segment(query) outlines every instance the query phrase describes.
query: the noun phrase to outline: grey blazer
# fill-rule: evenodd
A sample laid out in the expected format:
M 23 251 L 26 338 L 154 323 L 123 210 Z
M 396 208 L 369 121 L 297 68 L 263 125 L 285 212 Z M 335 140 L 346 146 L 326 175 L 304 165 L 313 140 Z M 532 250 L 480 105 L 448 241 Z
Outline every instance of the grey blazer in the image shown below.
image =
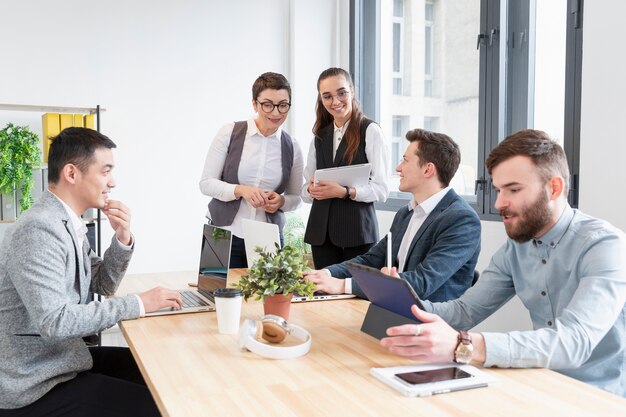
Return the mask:
M 114 236 L 102 260 L 85 244 L 82 249 L 76 247 L 77 238 L 66 210 L 55 196 L 47 192 L 32 208 L 23 214 L 4 239 L 0 251 L 0 408 L 17 408 L 30 404 L 41 397 L 57 384 L 74 378 L 78 372 L 89 370 L 93 366 L 90 354 L 82 338 L 112 326 L 121 319 L 139 318 L 140 310 L 139 302 L 135 296 L 117 297 L 98 302 L 87 302 L 91 292 L 112 296 L 117 288 L 128 266 L 133 251 L 121 247 Z

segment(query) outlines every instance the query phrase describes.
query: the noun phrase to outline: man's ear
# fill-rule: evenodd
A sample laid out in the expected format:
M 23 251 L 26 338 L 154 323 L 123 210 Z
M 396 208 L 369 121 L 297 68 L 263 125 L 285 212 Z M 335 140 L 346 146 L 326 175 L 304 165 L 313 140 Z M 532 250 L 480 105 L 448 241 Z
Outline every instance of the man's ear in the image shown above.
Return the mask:
M 427 178 L 429 178 L 437 174 L 437 171 L 435 166 L 432 162 L 428 162 L 424 167 L 423 165 L 424 172 L 424 176 Z
M 550 191 L 550 198 L 551 200 L 555 200 L 560 197 L 563 193 L 564 189 L 564 180 L 561 176 L 557 176 L 550 179 L 548 184 L 550 188 L 549 193 Z
M 68 163 L 62 168 L 61 173 L 61 178 L 67 182 L 73 184 L 77 183 L 76 182 L 78 172 L 78 168 L 73 164 Z

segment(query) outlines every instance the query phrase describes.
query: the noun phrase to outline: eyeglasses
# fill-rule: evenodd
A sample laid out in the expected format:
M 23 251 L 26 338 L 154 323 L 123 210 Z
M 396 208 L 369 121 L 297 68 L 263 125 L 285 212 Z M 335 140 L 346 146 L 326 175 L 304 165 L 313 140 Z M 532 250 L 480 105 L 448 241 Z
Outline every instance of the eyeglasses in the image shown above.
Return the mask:
M 261 102 L 257 100 L 255 101 L 261 106 L 262 110 L 266 113 L 272 113 L 275 108 L 278 108 L 278 113 L 283 114 L 287 113 L 290 109 L 291 103 L 284 102 L 278 103 L 280 104 L 275 104 L 270 101 L 267 101 Z
M 349 99 L 350 95 L 350 91 L 346 90 L 341 90 L 335 95 L 333 95 L 328 93 L 322 94 L 322 100 L 325 102 L 330 103 L 334 100 L 332 99 L 335 98 L 341 101 L 346 101 Z

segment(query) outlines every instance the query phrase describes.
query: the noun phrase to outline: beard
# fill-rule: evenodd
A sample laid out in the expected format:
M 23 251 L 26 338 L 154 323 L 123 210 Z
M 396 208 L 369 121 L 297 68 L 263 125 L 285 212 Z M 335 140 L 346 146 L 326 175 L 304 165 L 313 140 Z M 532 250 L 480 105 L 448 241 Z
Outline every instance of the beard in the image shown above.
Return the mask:
M 505 210 L 500 211 L 501 217 L 512 215 L 518 216 L 517 225 L 510 224 L 505 224 L 505 229 L 508 236 L 513 240 L 519 243 L 525 243 L 536 237 L 538 233 L 550 223 L 552 216 L 549 205 L 549 198 L 545 191 L 541 191 L 536 201 L 528 206 L 521 209 L 522 213 Z

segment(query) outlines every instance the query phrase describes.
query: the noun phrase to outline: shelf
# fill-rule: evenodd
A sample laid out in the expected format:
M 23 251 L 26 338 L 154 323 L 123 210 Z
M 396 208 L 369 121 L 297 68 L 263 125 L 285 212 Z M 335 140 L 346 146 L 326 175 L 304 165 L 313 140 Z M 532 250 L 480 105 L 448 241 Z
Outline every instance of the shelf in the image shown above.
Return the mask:
M 70 107 L 56 106 L 34 105 L 6 104 L 0 104 L 0 110 L 15 111 L 45 112 L 58 113 L 82 113 L 95 114 L 98 110 L 98 108 L 88 107 Z M 99 112 L 103 112 L 107 110 L 103 108 L 99 108 Z

